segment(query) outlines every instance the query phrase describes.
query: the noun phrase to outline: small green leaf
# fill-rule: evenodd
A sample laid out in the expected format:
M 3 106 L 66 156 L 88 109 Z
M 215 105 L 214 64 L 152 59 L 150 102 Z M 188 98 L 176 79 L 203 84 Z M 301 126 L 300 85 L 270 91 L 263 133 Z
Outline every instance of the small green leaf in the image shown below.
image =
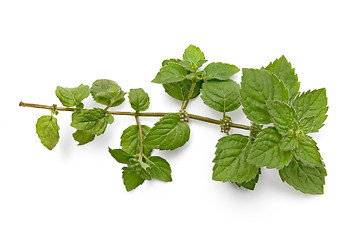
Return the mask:
M 279 174 L 283 182 L 287 182 L 287 183 L 295 188 L 295 189 L 307 194 L 323 194 L 324 192 L 323 187 L 325 183 L 325 177 L 327 173 L 324 167 L 311 167 L 302 163 L 302 162 L 293 159 L 289 165 L 279 171 Z
M 288 101 L 288 91 L 283 83 L 274 75 L 263 69 L 243 69 L 243 73 L 241 85 L 241 99 L 243 107 L 243 110 L 247 117 L 253 122 L 257 124 L 266 124 L 271 123 L 271 117 L 268 111 L 267 104 L 267 100 L 278 100 L 287 103 Z
M 259 167 L 259 171 L 256 176 L 257 177 L 255 177 L 249 181 L 240 183 L 235 183 L 237 186 L 246 188 L 246 189 L 250 190 L 254 190 L 255 187 L 259 179 L 259 175 L 261 174 L 261 170 Z
M 326 120 L 327 116 L 326 114 L 328 109 L 327 104 L 326 91 L 325 87 L 317 90 L 309 91 L 298 96 L 295 100 L 293 105 L 296 111 L 297 116 L 299 120 L 306 117 L 315 117 L 314 125 L 311 132 L 317 132 L 324 124 L 322 123 Z
M 102 109 L 98 108 L 95 108 L 91 109 L 83 109 L 79 111 L 75 111 L 72 115 L 72 121 L 71 126 L 77 129 L 78 130 L 86 131 L 90 133 L 98 135 L 103 134 L 106 128 L 108 123 L 111 122 L 109 119 L 111 115 L 107 115 L 106 111 Z
M 232 76 L 238 72 L 240 71 L 240 69 L 234 65 L 229 64 L 225 63 L 218 62 L 214 62 L 207 65 L 204 70 L 206 74 L 206 78 L 209 79 L 227 80 Z
M 185 101 L 188 97 L 192 84 L 191 80 L 186 79 L 180 82 L 173 83 L 163 84 L 163 86 L 167 94 L 176 99 L 181 101 Z M 203 81 L 198 81 L 195 87 L 192 95 L 191 98 L 192 99 L 196 97 L 200 94 L 200 90 L 203 83 Z
M 129 160 L 133 158 L 133 155 L 132 155 L 121 149 L 114 149 L 108 148 L 109 152 L 114 159 L 120 163 L 126 164 L 130 164 Z
M 190 45 L 185 51 L 183 55 L 183 60 L 191 63 L 191 67 L 193 71 L 195 71 L 204 64 L 207 60 L 206 60 L 203 52 L 197 47 L 193 45 Z
M 170 63 L 175 63 L 179 64 L 183 61 L 180 59 L 166 59 L 168 60 L 164 60 L 162 63 L 162 66 L 165 66 L 169 64 Z
M 133 155 L 135 155 L 139 153 L 139 134 L 138 127 L 137 125 L 133 125 L 128 127 L 128 128 L 124 130 L 121 136 L 121 145 L 123 150 Z M 146 125 L 142 125 L 142 133 L 143 141 L 149 132 L 150 128 Z M 151 155 L 152 150 L 153 149 L 147 146 L 143 146 L 143 153 L 147 156 Z
M 78 143 L 78 145 L 83 145 L 94 140 L 95 136 L 96 135 L 91 132 L 87 131 L 77 130 L 74 134 L 73 132 L 73 137 Z
M 215 164 L 213 168 L 213 180 L 225 182 L 227 181 L 238 182 L 243 182 L 252 180 L 256 176 L 258 172 L 258 167 L 248 163 L 246 160 L 252 145 L 249 142 L 249 138 L 240 134 L 231 134 L 233 135 L 226 136 L 220 139 L 217 144 L 216 156 L 213 161 Z
M 226 80 L 222 81 L 218 80 L 209 80 L 205 83 L 204 83 L 201 91 L 202 93 L 201 97 L 204 103 L 208 106 L 220 112 L 229 112 L 238 109 L 241 105 L 240 85 L 235 82 L 231 80 Z
M 281 56 L 280 58 L 275 60 L 274 62 L 269 64 L 266 68 L 266 70 L 276 75 L 285 85 L 289 91 L 289 95 L 290 101 L 294 99 L 298 93 L 300 85 L 297 74 L 295 74 L 295 70 L 296 69 L 292 68 L 290 61 L 289 63 L 285 57 L 286 56 Z
M 305 137 L 300 137 L 298 141 L 298 147 L 292 152 L 294 157 L 298 160 L 310 166 L 317 166 L 319 167 L 325 165 L 322 161 L 322 159 L 315 141 L 310 137 L 308 136 L 303 136 Z
M 123 182 L 125 186 L 127 191 L 130 191 L 136 188 L 143 183 L 145 179 L 141 176 L 141 171 L 139 171 L 139 167 L 133 166 L 129 167 L 123 167 Z
M 283 137 L 278 133 L 276 129 L 272 127 L 265 128 L 258 136 L 256 140 L 247 159 L 248 163 L 255 165 L 259 167 L 275 168 L 280 169 L 287 165 L 291 160 L 291 151 L 283 151 L 280 147 L 280 143 Z
M 65 88 L 58 86 L 55 91 L 56 95 L 59 99 L 63 106 L 68 107 L 73 107 L 77 106 L 81 103 L 83 99 L 87 98 L 90 94 L 89 86 L 81 84 L 77 87 L 73 88 Z
M 276 100 L 276 101 L 272 100 L 268 100 L 267 103 L 268 111 L 271 117 L 271 119 L 279 133 L 283 135 L 293 128 L 294 122 L 296 118 L 295 114 L 295 110 L 287 104 Z
M 313 128 L 315 120 L 315 117 L 313 116 L 311 117 L 306 117 L 301 119 L 298 124 L 299 129 L 302 130 L 303 133 L 306 134 L 311 132 Z
M 154 149 L 167 150 L 172 150 L 182 146 L 189 140 L 190 134 L 190 130 L 188 124 L 185 122 L 181 121 L 179 114 L 172 113 L 166 115 L 159 120 L 154 126 L 147 135 L 143 142 L 144 146 L 147 146 Z
M 179 82 L 185 79 L 187 75 L 187 71 L 185 68 L 178 64 L 174 63 L 168 63 L 168 64 L 162 67 L 156 76 L 151 82 L 163 84 L 168 83 Z
M 280 143 L 280 148 L 284 151 L 290 151 L 294 149 L 298 146 L 298 141 L 294 136 L 293 134 L 289 132 L 283 137 Z
M 139 89 L 130 89 L 129 96 L 128 95 L 131 106 L 135 111 L 144 111 L 148 109 L 149 107 L 150 102 L 148 94 L 141 88 L 137 88 Z
M 59 140 L 59 132 L 60 128 L 57 123 L 57 119 L 55 117 L 51 116 L 41 116 L 38 120 L 36 124 L 36 131 L 39 138 L 44 146 L 50 150 L 52 150 L 57 144 Z
M 151 156 L 150 158 L 149 156 L 147 163 L 147 164 L 151 167 L 147 169 L 153 179 L 154 178 L 163 181 L 168 182 L 172 181 L 171 173 L 171 169 L 169 163 L 164 159 L 158 156 Z
M 90 91 L 95 101 L 101 104 L 111 107 L 119 106 L 125 99 L 124 97 L 125 95 L 120 86 L 115 82 L 111 80 L 105 79 L 99 79 L 94 82 L 91 87 Z

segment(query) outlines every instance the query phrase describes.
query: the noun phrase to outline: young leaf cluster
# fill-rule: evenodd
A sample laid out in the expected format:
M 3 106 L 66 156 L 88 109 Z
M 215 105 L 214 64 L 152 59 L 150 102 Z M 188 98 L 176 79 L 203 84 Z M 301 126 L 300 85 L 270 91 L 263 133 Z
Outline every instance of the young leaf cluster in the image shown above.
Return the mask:
M 109 148 L 109 152 L 116 161 L 123 164 L 123 181 L 127 191 L 134 189 L 147 180 L 156 179 L 167 182 L 172 181 L 170 164 L 163 157 L 152 155 L 154 149 L 163 150 L 173 150 L 182 146 L 190 139 L 190 127 L 188 123 L 190 118 L 201 120 L 206 118 L 187 113 L 187 107 L 190 100 L 200 95 L 205 105 L 220 113 L 220 120 L 204 120 L 208 122 L 219 124 L 225 136 L 219 139 L 216 148 L 212 178 L 216 181 L 231 182 L 240 187 L 253 190 L 258 182 L 263 167 L 277 170 L 282 180 L 301 192 L 309 194 L 322 194 L 325 182 L 326 171 L 324 163 L 316 143 L 309 134 L 319 131 L 327 117 L 327 103 L 326 92 L 324 88 L 301 93 L 298 77 L 291 65 L 284 56 L 259 69 L 247 68 L 242 69 L 242 80 L 240 85 L 231 78 L 241 69 L 232 64 L 217 62 L 208 63 L 201 49 L 191 44 L 184 52 L 182 59 L 172 58 L 163 61 L 161 67 L 152 82 L 161 84 L 168 95 L 180 101 L 180 107 L 178 112 L 159 114 L 148 113 L 148 116 L 162 116 L 152 127 L 141 124 L 140 118 L 150 105 L 149 95 L 141 88 L 131 89 L 126 94 L 116 82 L 106 79 L 96 80 L 91 87 L 82 84 L 73 88 L 57 87 L 55 92 L 62 105 L 73 111 L 71 126 L 76 129 L 72 137 L 81 145 L 88 143 L 106 131 L 108 125 L 114 122 L 113 112 L 108 109 L 122 105 L 127 94 L 130 105 L 134 112 L 122 114 L 134 116 L 135 124 L 127 127 L 120 136 L 120 148 Z M 52 114 L 40 117 L 36 125 L 36 131 L 43 145 L 51 151 L 59 141 L 59 127 L 55 116 L 60 109 L 55 105 L 50 108 Z M 229 134 L 233 124 L 227 113 L 241 108 L 252 125 L 245 128 L 250 130 L 249 135 Z M 102 107 L 88 109 L 84 108 L 83 100 L 90 96 Z

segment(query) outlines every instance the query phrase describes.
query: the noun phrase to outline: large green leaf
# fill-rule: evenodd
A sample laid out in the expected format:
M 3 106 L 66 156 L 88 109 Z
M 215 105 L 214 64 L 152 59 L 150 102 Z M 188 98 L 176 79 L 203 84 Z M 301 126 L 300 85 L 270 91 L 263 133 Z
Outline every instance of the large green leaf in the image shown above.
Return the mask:
M 71 126 L 77 129 L 77 130 L 88 131 L 88 133 L 91 133 L 97 135 L 104 133 L 108 123 L 113 123 L 114 119 L 111 115 L 107 115 L 107 113 L 105 110 L 98 108 L 95 108 L 91 109 L 84 109 L 77 111 L 75 111 L 72 115 L 72 121 Z
M 243 73 L 241 85 L 241 99 L 243 107 L 243 110 L 247 117 L 253 122 L 259 124 L 266 124 L 271 123 L 271 117 L 268 111 L 267 104 L 267 100 L 278 100 L 282 102 L 288 102 L 288 91 L 283 83 L 273 74 L 264 69 L 243 69 Z
M 168 182 L 172 181 L 171 173 L 171 169 L 169 163 L 164 159 L 158 156 L 153 156 L 149 157 L 146 163 L 151 167 L 146 170 L 150 173 L 151 177 L 162 181 Z
M 289 165 L 279 171 L 279 174 L 282 180 L 282 181 L 286 181 L 289 185 L 293 186 L 295 189 L 307 194 L 323 194 L 324 192 L 323 187 L 325 183 L 325 177 L 327 173 L 324 167 L 311 167 L 302 163 L 294 159 L 289 163 Z
M 241 70 L 237 67 L 237 66 L 225 63 L 218 62 L 214 62 L 207 65 L 204 70 L 206 74 L 206 78 L 209 79 L 227 80 L 232 76 Z
M 59 140 L 59 132 L 60 128 L 57 123 L 57 119 L 55 117 L 51 116 L 41 116 L 38 120 L 36 124 L 36 131 L 39 138 L 44 146 L 50 150 L 52 150 L 57 144 Z
M 324 164 L 322 161 L 322 159 L 315 141 L 310 137 L 308 136 L 303 136 L 298 139 L 298 147 L 293 150 L 293 156 L 298 160 L 302 162 L 307 165 L 314 166 L 323 166 Z
M 235 82 L 231 80 L 219 81 L 221 80 L 209 80 L 203 84 L 201 92 L 202 92 L 201 98 L 206 105 L 220 112 L 228 112 L 233 111 L 240 107 L 241 103 L 240 86 Z
M 295 74 L 295 70 L 296 69 L 292 68 L 290 61 L 289 63 L 285 57 L 286 56 L 281 56 L 280 58 L 275 60 L 274 62 L 269 64 L 266 68 L 266 70 L 270 71 L 270 72 L 275 74 L 285 85 L 288 88 L 289 92 L 289 96 L 291 100 L 295 98 L 298 93 L 300 85 L 297 74 Z
M 73 107 L 77 106 L 81 103 L 83 99 L 87 98 L 90 94 L 89 86 L 81 84 L 77 87 L 73 88 L 66 88 L 58 86 L 55 91 L 56 95 L 59 99 L 63 106 L 68 107 Z
M 119 106 L 125 99 L 124 97 L 125 95 L 120 86 L 115 82 L 111 80 L 105 79 L 99 79 L 94 82 L 91 87 L 90 91 L 95 101 L 104 105 L 111 107 Z
M 267 103 L 268 111 L 271 117 L 271 119 L 279 133 L 283 134 L 282 135 L 286 134 L 289 130 L 293 129 L 294 123 L 296 118 L 295 114 L 295 110 L 287 104 L 283 102 L 271 100 L 268 100 Z
M 188 97 L 192 84 L 191 80 L 186 79 L 182 81 L 174 83 L 163 84 L 165 91 L 168 94 L 172 97 L 176 99 L 181 101 L 185 101 Z M 200 94 L 200 90 L 203 83 L 203 81 L 198 81 L 195 86 L 191 99 L 192 99 L 196 97 Z
M 293 104 L 296 111 L 297 116 L 299 120 L 306 117 L 316 117 L 313 125 L 312 132 L 317 132 L 324 124 L 322 123 L 326 120 L 327 116 L 326 114 L 328 109 L 327 105 L 326 88 L 310 91 L 303 93 L 296 98 Z
M 172 113 L 166 115 L 159 120 L 149 132 L 144 140 L 143 145 L 154 149 L 167 150 L 172 150 L 182 146 L 189 140 L 190 134 L 190 130 L 188 124 L 185 122 L 181 121 L 179 114 Z
M 129 95 L 128 95 L 131 106 L 134 110 L 139 111 L 144 111 L 148 109 L 150 102 L 148 94 L 141 88 L 137 88 L 139 89 L 130 89 Z
M 238 134 L 234 134 L 227 136 L 220 139 L 217 144 L 216 156 L 213 161 L 215 164 L 213 168 L 213 180 L 225 182 L 227 181 L 238 182 L 243 182 L 252 180 L 256 176 L 258 172 L 258 167 L 248 163 L 246 160 L 248 156 L 251 146 L 249 142 L 249 138 L 245 136 Z
M 179 82 L 185 79 L 186 79 L 187 74 L 187 70 L 179 64 L 171 62 L 164 66 L 163 66 L 152 81 L 152 82 L 157 83 L 163 84 L 168 83 Z
M 139 142 L 140 138 L 139 134 L 138 127 L 137 125 L 134 125 L 130 126 L 124 130 L 121 136 L 121 143 L 122 149 L 131 154 L 134 155 L 139 153 Z M 142 134 L 143 140 L 149 132 L 150 128 L 146 125 L 142 125 Z M 147 156 L 151 155 L 152 150 L 153 149 L 147 146 L 143 146 L 143 153 Z
M 78 130 L 73 134 L 74 141 L 75 139 L 78 143 L 78 145 L 83 145 L 94 140 L 95 136 L 95 134 L 90 131 L 86 131 Z
M 256 140 L 247 159 L 248 163 L 255 165 L 259 167 L 275 168 L 280 169 L 287 165 L 291 160 L 291 151 L 283 151 L 280 146 L 280 144 L 282 137 L 274 127 L 270 127 L 265 129 L 258 135 Z

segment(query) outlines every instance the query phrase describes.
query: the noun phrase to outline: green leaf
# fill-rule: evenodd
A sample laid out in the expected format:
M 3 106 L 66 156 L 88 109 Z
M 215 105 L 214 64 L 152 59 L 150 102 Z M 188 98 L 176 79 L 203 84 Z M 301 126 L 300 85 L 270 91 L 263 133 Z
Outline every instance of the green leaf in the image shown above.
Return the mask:
M 145 179 L 141 176 L 141 172 L 139 171 L 139 167 L 133 166 L 129 167 L 123 167 L 123 182 L 125 186 L 127 191 L 130 191 L 134 189 L 143 183 Z
M 151 156 L 150 158 L 149 156 L 147 163 L 147 164 L 151 167 L 147 169 L 153 179 L 154 178 L 163 181 L 168 182 L 172 181 L 171 173 L 171 169 L 169 163 L 164 159 L 158 156 Z
M 101 104 L 112 107 L 119 106 L 125 99 L 124 97 L 125 95 L 120 86 L 115 82 L 111 80 L 105 79 L 99 79 L 94 82 L 91 87 L 90 91 L 95 101 Z
M 168 63 L 167 65 L 163 66 L 152 81 L 152 82 L 161 84 L 168 83 L 179 82 L 185 79 L 187 75 L 187 71 L 185 68 L 178 64 L 174 63 Z
M 147 135 L 143 142 L 144 146 L 147 146 L 154 149 L 167 150 L 172 150 L 182 146 L 189 140 L 190 134 L 190 130 L 188 124 L 185 122 L 181 121 L 179 114 L 172 113 L 166 115 L 159 120 L 154 126 Z
M 283 137 L 280 143 L 280 148 L 284 151 L 290 151 L 294 149 L 298 146 L 298 141 L 293 134 L 289 132 Z
M 285 57 L 286 56 L 281 56 L 280 58 L 275 60 L 274 62 L 269 64 L 266 68 L 268 71 L 276 75 L 285 85 L 289 91 L 289 96 L 290 100 L 293 100 L 297 95 L 299 90 L 300 84 L 298 81 L 298 77 L 295 73 L 295 69 L 293 68 L 292 67 L 290 61 L 289 63 Z
M 283 182 L 287 182 L 287 183 L 295 188 L 295 189 L 307 194 L 323 194 L 324 192 L 323 187 L 325 183 L 325 176 L 327 176 L 327 173 L 324 167 L 311 167 L 302 163 L 302 162 L 293 159 L 289 165 L 279 171 L 279 174 Z
M 167 94 L 176 99 L 181 101 L 185 101 L 188 97 L 192 84 L 191 80 L 186 79 L 180 82 L 173 83 L 163 84 L 163 86 Z M 195 86 L 191 99 L 195 98 L 196 97 L 200 94 L 200 90 L 202 86 L 203 82 L 204 81 L 198 81 Z
M 218 62 L 214 62 L 207 65 L 204 70 L 206 74 L 206 78 L 209 79 L 227 80 L 232 76 L 238 72 L 240 71 L 240 69 L 234 65 L 229 64 L 225 63 Z
M 309 91 L 298 96 L 295 100 L 293 105 L 296 111 L 297 116 L 299 120 L 306 117 L 315 117 L 314 125 L 311 132 L 317 132 L 324 124 L 322 123 L 326 120 L 327 116 L 326 114 L 328 109 L 327 104 L 326 91 L 325 87 L 317 90 Z
M 190 45 L 185 51 L 183 55 L 183 60 L 191 63 L 191 67 L 193 71 L 195 71 L 204 64 L 207 60 L 206 60 L 203 52 L 197 47 L 193 45 Z
M 229 112 L 238 109 L 241 105 L 240 85 L 231 80 L 220 81 L 218 80 L 209 80 L 203 84 L 201 92 L 202 92 L 201 98 L 206 105 L 220 112 Z
M 68 107 L 73 107 L 77 106 L 81 103 L 83 99 L 87 98 L 90 94 L 89 86 L 81 84 L 77 87 L 73 88 L 66 88 L 58 86 L 55 91 L 56 95 L 59 99 L 63 106 Z
M 129 96 L 128 95 L 131 106 L 135 111 L 144 111 L 148 109 L 149 107 L 150 102 L 148 94 L 141 88 L 137 88 L 139 89 L 130 89 Z
M 217 144 L 216 156 L 213 161 L 215 164 L 213 168 L 213 180 L 225 182 L 227 181 L 238 182 L 243 182 L 252 180 L 256 176 L 258 172 L 258 168 L 254 165 L 250 164 L 246 161 L 248 155 L 251 148 L 248 137 L 238 134 L 231 134 L 233 135 L 226 136 L 220 139 Z
M 107 113 L 105 110 L 98 108 L 95 108 L 91 109 L 83 109 L 79 111 L 75 111 L 72 115 L 72 121 L 71 126 L 77 129 L 78 130 L 86 131 L 93 134 L 99 135 L 105 132 L 105 130 L 107 126 L 107 124 L 111 122 L 112 117 L 108 117 Z
M 162 66 L 165 66 L 169 64 L 170 63 L 175 63 L 179 64 L 183 61 L 180 59 L 166 59 L 168 60 L 164 60 L 162 63 Z
M 121 136 L 121 145 L 123 150 L 133 155 L 135 155 L 139 153 L 139 139 L 140 139 L 139 135 L 138 126 L 137 125 L 133 125 L 128 127 L 128 128 L 124 130 Z M 150 128 L 146 125 L 142 125 L 142 133 L 143 141 L 149 132 Z M 143 146 L 143 153 L 147 156 L 149 156 L 153 149 L 147 146 Z
M 313 128 L 315 120 L 315 117 L 313 116 L 311 117 L 306 117 L 301 119 L 298 124 L 299 129 L 302 130 L 303 133 L 306 134 L 311 132 Z
M 305 137 L 300 137 L 298 140 L 298 147 L 293 150 L 293 155 L 297 160 L 301 161 L 305 164 L 311 166 L 317 166 L 319 167 L 325 165 L 322 161 L 322 159 L 315 141 L 310 137 L 308 136 L 303 136 Z
M 296 118 L 295 114 L 295 110 L 287 104 L 279 101 L 277 99 L 276 101 L 272 100 L 268 100 L 267 103 L 268 111 L 271 117 L 271 119 L 279 133 L 283 135 L 287 133 L 289 129 L 293 129 L 294 122 Z
M 94 140 L 95 136 L 96 135 L 89 131 L 87 131 L 77 130 L 73 135 L 74 141 L 75 139 L 78 143 L 78 145 L 83 145 Z
M 263 69 L 243 69 L 243 73 L 241 85 L 241 99 L 243 107 L 243 110 L 247 117 L 253 122 L 257 124 L 266 124 L 271 123 L 271 117 L 268 111 L 267 104 L 267 100 L 278 100 L 287 103 L 288 101 L 288 91 L 283 83 L 274 75 Z
M 261 174 L 261 170 L 259 167 L 259 171 L 256 176 L 257 177 L 255 177 L 249 181 L 240 183 L 234 183 L 239 187 L 243 187 L 249 190 L 254 190 L 255 187 L 259 179 L 259 175 Z
M 132 155 L 121 149 L 114 149 L 108 148 L 109 152 L 114 159 L 120 163 L 126 164 L 130 164 L 129 160 L 133 158 L 133 155 Z
M 280 169 L 287 165 L 291 160 L 291 151 L 284 151 L 280 148 L 280 144 L 282 137 L 274 127 L 270 127 L 266 128 L 258 135 L 247 160 L 251 164 L 258 166 L 256 167 L 260 167 L 275 168 Z
M 39 138 L 44 146 L 50 150 L 52 150 L 57 144 L 59 140 L 59 132 L 60 128 L 57 123 L 57 119 L 55 117 L 51 116 L 42 116 L 37 120 L 36 127 L 36 131 Z

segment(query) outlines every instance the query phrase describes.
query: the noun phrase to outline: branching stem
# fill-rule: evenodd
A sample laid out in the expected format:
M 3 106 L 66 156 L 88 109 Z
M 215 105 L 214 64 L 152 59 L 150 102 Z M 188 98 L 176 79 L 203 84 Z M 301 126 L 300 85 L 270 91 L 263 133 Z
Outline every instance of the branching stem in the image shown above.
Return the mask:
M 109 114 L 116 115 L 132 116 L 147 117 L 162 117 L 172 112 L 142 112 L 138 113 L 134 112 L 116 111 L 108 111 Z M 218 125 L 221 123 L 220 120 L 218 120 L 206 117 L 193 114 L 188 114 L 190 119 L 193 119 L 201 121 Z M 53 106 L 37 104 L 28 103 L 20 102 L 18 106 L 44 109 L 53 110 Z M 235 128 L 247 130 L 251 130 L 251 127 L 246 125 L 234 123 L 229 124 L 233 128 Z M 65 107 L 57 107 L 57 111 L 67 111 L 71 112 L 75 111 L 75 108 Z

